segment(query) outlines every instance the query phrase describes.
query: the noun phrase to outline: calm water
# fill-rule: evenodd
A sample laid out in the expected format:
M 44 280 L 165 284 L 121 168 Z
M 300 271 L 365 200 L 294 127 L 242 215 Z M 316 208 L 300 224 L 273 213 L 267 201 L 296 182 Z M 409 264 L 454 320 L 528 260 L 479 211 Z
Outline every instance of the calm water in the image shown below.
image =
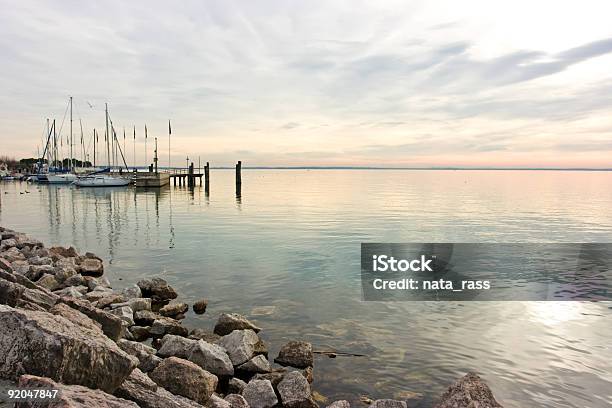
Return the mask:
M 329 400 L 366 394 L 372 397 L 393 397 L 409 391 L 424 394 L 408 406 L 425 407 L 453 381 L 470 369 L 483 375 L 505 407 L 608 407 L 612 405 L 612 306 L 608 303 L 509 302 L 383 303 L 361 302 L 359 254 L 360 242 L 612 242 L 612 172 L 427 171 L 244 170 L 242 198 L 236 199 L 231 171 L 213 170 L 210 197 L 200 188 L 169 187 L 156 192 L 127 189 L 103 190 L 31 185 L 17 182 L 0 183 L 0 224 L 35 236 L 50 244 L 73 245 L 79 249 L 93 251 L 110 262 L 107 274 L 117 289 L 149 275 L 159 275 L 168 280 L 188 303 L 205 296 L 211 300 L 206 315 L 187 317 L 187 326 L 211 327 L 219 313 L 229 311 L 247 314 L 265 329 L 261 335 L 270 343 L 272 357 L 286 339 L 304 338 L 319 348 L 330 347 L 367 356 L 359 357 L 318 358 L 315 364 L 315 389 Z

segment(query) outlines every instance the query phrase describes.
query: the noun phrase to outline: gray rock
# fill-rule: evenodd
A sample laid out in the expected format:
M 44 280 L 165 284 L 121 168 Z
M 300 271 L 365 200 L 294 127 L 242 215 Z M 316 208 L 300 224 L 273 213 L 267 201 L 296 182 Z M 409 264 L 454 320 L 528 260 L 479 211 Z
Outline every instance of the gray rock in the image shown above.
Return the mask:
M 0 243 L 0 250 L 3 251 L 4 251 L 15 246 L 16 248 L 17 242 L 16 240 L 11 238 L 12 239 L 3 239 Z
M 25 261 L 25 256 L 16 248 L 15 247 L 3 248 L 4 241 L 3 240 L 1 245 L 0 243 L 0 252 L 2 252 L 2 257 L 8 261 L 12 263 L 16 261 Z
M 176 292 L 164 279 L 158 278 L 153 278 L 147 279 L 140 280 L 137 284 L 141 290 L 144 297 L 154 297 L 161 300 L 167 300 L 174 299 L 178 296 Z
M 184 337 L 170 334 L 166 334 L 160 341 L 161 347 L 157 350 L 157 354 L 162 357 L 169 357 L 173 356 L 181 358 L 186 359 L 190 356 L 193 348 L 198 342 Z
M 256 380 L 254 379 L 249 382 L 241 394 L 245 399 L 251 408 L 272 408 L 279 402 L 270 381 L 266 380 Z
M 150 332 L 153 337 L 162 337 L 167 334 L 172 334 L 186 337 L 188 334 L 188 330 L 175 320 L 170 318 L 164 317 L 158 317 L 153 323 L 151 327 Z
M 36 283 L 37 285 L 42 287 L 50 291 L 52 291 L 58 288 L 59 287 L 59 283 L 53 275 L 49 274 L 44 274 Z
M 188 309 L 188 305 L 184 303 L 172 303 L 162 307 L 159 311 L 159 312 L 162 316 L 171 317 L 179 315 L 186 313 Z
M 132 326 L 128 329 L 132 336 L 134 341 L 143 341 L 151 337 L 150 331 L 150 327 L 148 326 L 138 326 L 134 325 L 136 326 Z
M 93 320 L 101 324 L 104 334 L 111 339 L 116 341 L 124 335 L 125 328 L 122 319 L 108 312 L 102 310 L 95 307 L 85 300 L 68 297 L 61 297 L 60 301 L 77 310 L 84 314 Z
M 37 281 L 45 274 L 53 275 L 55 271 L 54 267 L 50 265 L 30 265 L 29 269 L 26 273 L 25 276 L 29 279 L 33 281 Z
M 214 333 L 223 336 L 229 334 L 235 330 L 244 330 L 248 329 L 252 330 L 256 333 L 260 331 L 261 329 L 253 324 L 245 317 L 239 314 L 234 313 L 230 314 L 225 313 L 221 314 L 216 324 L 214 329 Z
M 0 325 L 3 329 L 0 333 L 0 378 L 13 379 L 25 373 L 49 377 L 66 384 L 78 384 L 111 392 L 119 386 L 137 364 L 137 360 L 124 352 L 112 341 L 97 331 L 75 324 L 63 317 L 45 312 L 26 311 L 0 305 Z
M 277 388 L 279 394 L 283 405 L 288 408 L 317 408 L 317 405 L 312 398 L 310 386 L 307 380 L 298 372 L 294 371 L 286 374 L 278 385 Z
M 263 355 L 258 355 L 241 365 L 235 368 L 236 370 L 245 372 L 250 373 L 270 373 L 272 370 L 270 363 Z
M 122 293 L 125 299 L 141 298 L 142 297 L 142 293 L 140 289 L 137 285 L 134 284 L 123 289 Z
M 133 317 L 133 310 L 128 306 L 124 306 L 118 308 L 111 311 L 111 313 L 117 316 L 122 320 L 129 326 L 133 326 L 135 323 Z
M 82 313 L 77 310 L 72 308 L 64 303 L 59 303 L 50 308 L 48 313 L 61 316 L 65 318 L 75 324 L 86 327 L 96 332 L 103 336 L 103 332 L 99 323 L 94 321 Z
M 33 289 L 20 284 L 2 279 L 0 282 L 0 304 L 5 304 L 14 307 L 18 307 L 27 308 L 31 310 L 47 310 L 53 306 L 58 301 L 58 297 L 45 289 L 37 287 Z
M 467 407 L 490 408 L 503 408 L 496 400 L 491 390 L 483 380 L 476 374 L 470 372 L 450 386 L 445 393 L 441 396 L 440 400 L 433 408 L 448 408 Z
M 213 394 L 210 398 L 206 404 L 207 408 L 231 408 L 231 404 L 215 394 Z
M 134 319 L 136 323 L 136 324 L 148 326 L 152 324 L 156 319 L 160 317 L 159 315 L 149 310 L 138 310 L 134 312 Z
M 124 303 L 125 300 L 122 294 L 112 293 L 110 293 L 100 298 L 94 303 L 96 307 L 101 308 L 106 308 L 115 304 L 122 303 Z M 129 306 L 129 303 L 125 303 L 126 306 Z
M 339 400 L 332 402 L 329 406 L 328 404 L 327 408 L 350 408 L 350 403 L 346 400 Z
M 280 369 L 282 370 L 275 370 L 270 373 L 258 374 L 257 374 L 251 379 L 264 380 L 269 380 L 272 384 L 274 388 L 276 388 L 280 382 L 281 382 L 286 372 L 284 369 Z
M 95 277 L 102 276 L 104 272 L 103 262 L 98 259 L 85 258 L 80 264 L 80 273 L 84 276 L 91 276 Z
M 208 300 L 204 299 L 203 299 L 196 301 L 193 305 L 193 309 L 196 314 L 201 314 L 205 313 L 208 304 Z
M 229 403 L 231 408 L 250 408 L 248 403 L 245 398 L 241 395 L 236 393 L 234 393 L 227 395 L 224 399 L 225 401 Z
M 214 343 L 218 341 L 218 340 L 222 337 L 218 335 L 213 333 L 213 332 L 206 329 L 198 328 L 192 330 L 189 334 L 189 338 L 197 340 L 203 340 L 209 343 Z
M 77 274 L 68 278 L 62 283 L 62 287 L 79 286 L 86 286 L 87 288 L 87 283 L 85 279 L 82 275 L 78 274 Z
M 208 343 L 202 340 L 196 341 L 195 342 L 188 357 L 188 360 L 193 362 L 204 369 L 218 376 L 234 376 L 234 369 L 231 361 L 225 349 L 217 345 Z
M 231 378 L 228 382 L 227 390 L 228 394 L 242 394 L 243 391 L 247 384 L 242 380 L 238 378 L 234 377 L 235 378 Z
M 401 401 L 390 399 L 380 399 L 372 402 L 369 407 L 372 408 L 407 408 L 407 405 L 405 401 Z
M 233 365 L 236 366 L 243 364 L 255 356 L 255 346 L 258 342 L 259 338 L 255 332 L 251 330 L 236 330 L 218 340 L 217 344 L 224 348 L 227 352 Z
M 298 368 L 305 368 L 314 364 L 314 357 L 311 343 L 300 341 L 290 341 L 281 347 L 278 357 L 274 359 L 274 362 L 284 366 L 290 366 Z
M 152 371 L 162 360 L 161 358 L 155 355 L 157 350 L 140 342 L 120 339 L 117 343 L 120 348 L 127 353 L 139 359 L 138 368 L 144 372 Z
M 54 268 L 55 270 L 54 275 L 58 282 L 62 283 L 64 282 L 71 277 L 77 274 L 76 270 L 74 268 L 68 267 L 56 267 Z
M 48 249 L 51 254 L 55 254 L 61 257 L 66 258 L 72 258 L 78 256 L 78 253 L 77 253 L 75 248 L 71 246 L 72 247 L 65 248 L 67 247 L 55 246 L 53 247 L 48 248 Z
M 31 256 L 28 260 L 28 262 L 32 265 L 51 265 L 53 264 L 53 260 L 49 257 Z
M 217 377 L 191 362 L 186 360 L 174 357 L 169 357 L 161 362 L 149 375 L 153 381 L 172 393 L 191 399 L 201 404 L 206 403 L 217 387 L 218 381 Z
M 19 380 L 19 388 L 39 388 L 54 389 L 59 390 L 57 400 L 43 402 L 32 400 L 25 402 L 19 402 L 15 403 L 15 408 L 40 408 L 44 407 L 53 408 L 89 408 L 93 407 L 102 408 L 139 408 L 136 403 L 108 394 L 104 391 L 91 389 L 80 385 L 65 385 L 54 381 L 49 378 L 39 377 L 32 375 L 22 375 Z
M 56 295 L 61 296 L 70 296 L 75 298 L 79 298 L 83 296 L 87 291 L 87 287 L 83 286 L 70 286 L 54 292 Z

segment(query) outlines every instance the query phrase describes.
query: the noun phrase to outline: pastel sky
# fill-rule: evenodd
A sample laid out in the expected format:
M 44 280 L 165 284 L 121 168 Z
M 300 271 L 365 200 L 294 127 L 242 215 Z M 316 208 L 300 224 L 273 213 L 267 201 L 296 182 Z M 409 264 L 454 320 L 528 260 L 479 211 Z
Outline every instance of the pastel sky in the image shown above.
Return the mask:
M 35 156 L 42 139 L 46 118 L 56 118 L 60 127 L 69 94 L 74 97 L 75 134 L 80 138 L 80 119 L 88 145 L 93 128 L 104 130 L 104 102 L 108 102 L 113 123 L 122 138 L 123 126 L 130 135 L 134 124 L 137 128 L 137 162 L 143 163 L 145 122 L 149 130 L 149 140 L 158 135 L 162 165 L 167 164 L 167 119 L 172 119 L 172 162 L 185 163 L 186 156 L 224 166 L 241 159 L 246 165 L 483 166 L 612 167 L 612 4 L 609 0 L 417 1 L 230 1 L 76 1 L 0 0 L 0 153 L 21 157 Z M 132 139 L 127 138 L 127 159 L 132 162 Z M 67 135 L 67 121 L 61 133 Z

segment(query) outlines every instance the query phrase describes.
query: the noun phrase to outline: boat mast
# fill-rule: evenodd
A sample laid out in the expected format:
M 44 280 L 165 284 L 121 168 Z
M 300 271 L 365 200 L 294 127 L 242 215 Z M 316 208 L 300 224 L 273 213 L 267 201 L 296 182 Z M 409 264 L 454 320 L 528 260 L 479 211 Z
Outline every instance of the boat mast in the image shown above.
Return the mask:
M 71 95 L 70 98 L 70 148 L 70 171 L 74 171 L 73 147 L 73 99 Z
M 110 138 L 109 127 L 108 106 L 107 103 L 105 103 L 105 107 L 106 125 L 106 132 L 107 156 L 108 166 L 110 169 L 111 165 L 111 155 L 109 141 Z
M 93 132 L 93 166 L 95 169 L 96 165 L 96 146 L 97 142 L 96 137 L 96 131 L 94 127 Z
M 155 149 L 154 154 L 155 152 L 154 161 L 154 170 L 157 175 L 158 169 L 158 164 L 157 147 L 157 136 L 155 139 Z

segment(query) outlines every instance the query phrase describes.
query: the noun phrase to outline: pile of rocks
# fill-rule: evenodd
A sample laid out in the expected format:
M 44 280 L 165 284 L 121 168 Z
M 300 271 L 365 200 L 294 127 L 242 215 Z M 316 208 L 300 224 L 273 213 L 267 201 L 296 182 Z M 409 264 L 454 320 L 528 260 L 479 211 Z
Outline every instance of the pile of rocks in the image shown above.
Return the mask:
M 183 408 L 204 406 L 218 408 L 317 408 L 312 391 L 314 356 L 311 343 L 292 341 L 282 346 L 274 362 L 281 367 L 273 367 L 268 358 L 268 347 L 258 334 L 262 330 L 242 315 L 222 313 L 212 331 L 201 329 L 189 330 L 180 323 L 190 308 L 187 304 L 176 301 L 177 293 L 165 280 L 158 278 L 145 279 L 120 291 L 114 291 L 105 276 L 103 261 L 90 252 L 80 256 L 74 248 L 53 247 L 49 248 L 25 235 L 0 227 L 0 336 L 0 378 L 15 381 L 20 387 L 51 388 L 61 389 L 62 407 L 106 407 Z M 489 389 L 477 376 L 470 374 L 449 389 L 436 407 L 500 407 Z M 370 404 L 376 407 L 407 407 L 404 401 L 378 400 Z M 192 307 L 196 313 L 204 313 L 208 302 L 201 300 Z M 337 401 L 330 405 L 335 408 L 348 408 L 348 401 Z M 35 406 L 22 402 L 19 407 Z

